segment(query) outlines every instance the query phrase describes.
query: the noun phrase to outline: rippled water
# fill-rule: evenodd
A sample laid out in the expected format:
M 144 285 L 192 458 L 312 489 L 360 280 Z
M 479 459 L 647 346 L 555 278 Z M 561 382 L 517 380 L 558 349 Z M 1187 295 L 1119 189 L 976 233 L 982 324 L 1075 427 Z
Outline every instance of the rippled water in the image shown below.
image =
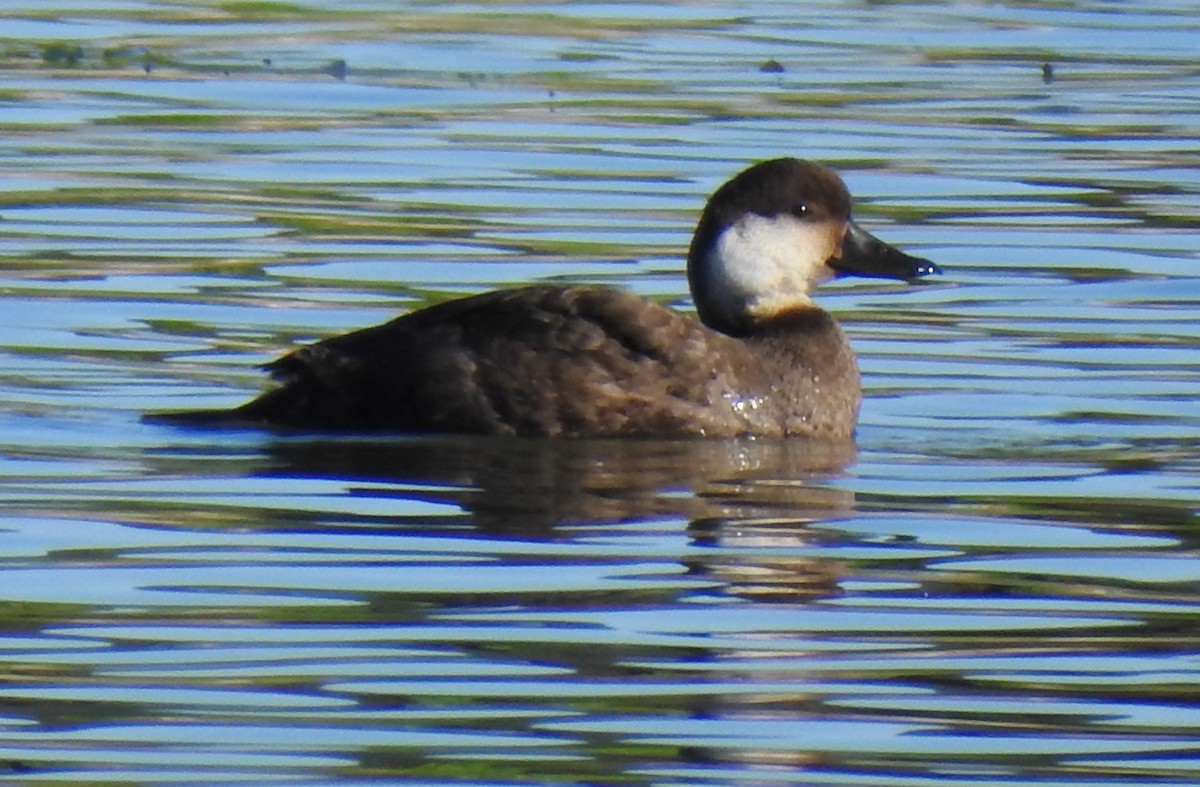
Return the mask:
M 1200 82 L 1200 19 L 1191 3 L 652 3 L 474 4 L 130 2 L 94 5 L 57 0 L 0 8 L 0 503 L 0 778 L 6 783 L 782 784 L 911 786 L 1196 784 L 1200 779 L 1200 567 L 1195 536 L 1200 495 Z M 254 432 L 203 434 L 140 424 L 144 410 L 233 404 L 261 389 L 259 365 L 286 349 L 449 296 L 527 280 L 609 281 L 687 307 L 681 256 L 706 193 L 751 160 L 790 154 L 829 161 L 848 179 L 862 224 L 947 269 L 926 287 L 865 281 L 834 284 L 821 298 L 852 334 L 867 386 L 856 454 L 801 443 L 272 439 Z

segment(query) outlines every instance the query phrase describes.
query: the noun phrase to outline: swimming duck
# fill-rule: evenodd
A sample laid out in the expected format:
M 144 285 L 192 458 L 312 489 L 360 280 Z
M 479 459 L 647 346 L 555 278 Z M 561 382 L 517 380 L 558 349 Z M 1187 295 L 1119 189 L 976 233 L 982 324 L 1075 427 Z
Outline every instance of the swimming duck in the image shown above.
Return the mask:
M 906 254 L 874 237 L 851 220 L 851 197 L 840 176 L 813 161 L 784 158 L 757 163 L 718 188 L 705 205 L 688 252 L 687 275 L 699 320 L 630 292 L 608 287 L 540 285 L 490 292 L 434 305 L 388 322 L 305 346 L 265 366 L 281 385 L 234 409 L 161 414 L 151 419 L 192 425 L 221 424 L 307 431 L 452 433 L 539 436 L 767 436 L 799 436 L 839 440 L 852 439 L 862 394 L 856 359 L 837 321 L 813 302 L 809 294 L 819 283 L 838 276 L 857 275 L 911 280 L 940 271 L 933 262 Z

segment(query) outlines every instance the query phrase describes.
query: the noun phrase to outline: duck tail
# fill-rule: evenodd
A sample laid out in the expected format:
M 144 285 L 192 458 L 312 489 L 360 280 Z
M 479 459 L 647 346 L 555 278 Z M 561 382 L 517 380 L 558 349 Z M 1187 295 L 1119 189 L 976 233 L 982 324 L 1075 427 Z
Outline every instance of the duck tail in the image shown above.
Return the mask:
M 250 422 L 238 407 L 233 409 L 213 409 L 182 411 L 171 411 L 148 413 L 144 414 L 141 419 L 143 423 L 191 428 L 213 428 L 247 426 Z
M 148 413 L 142 416 L 142 422 L 190 428 L 260 428 L 293 424 L 293 410 L 309 405 L 308 399 L 302 396 L 298 397 L 287 385 L 268 391 L 262 395 L 236 407 L 225 409 L 207 409 Z M 306 423 L 303 416 L 298 423 Z

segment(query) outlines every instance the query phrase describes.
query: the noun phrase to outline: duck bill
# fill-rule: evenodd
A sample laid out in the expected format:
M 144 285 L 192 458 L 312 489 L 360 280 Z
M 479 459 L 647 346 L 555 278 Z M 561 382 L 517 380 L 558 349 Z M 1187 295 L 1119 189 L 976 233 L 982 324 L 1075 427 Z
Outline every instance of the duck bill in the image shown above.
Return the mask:
M 940 268 L 929 260 L 909 255 L 872 235 L 849 220 L 840 257 L 829 260 L 828 264 L 841 276 L 846 275 L 907 280 L 911 281 L 928 275 L 940 273 Z

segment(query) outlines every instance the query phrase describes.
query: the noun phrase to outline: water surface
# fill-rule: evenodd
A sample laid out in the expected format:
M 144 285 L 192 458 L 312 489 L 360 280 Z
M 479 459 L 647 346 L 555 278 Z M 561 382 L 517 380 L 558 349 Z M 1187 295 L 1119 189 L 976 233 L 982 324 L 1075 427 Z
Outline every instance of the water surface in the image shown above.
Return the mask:
M 102 8 L 67 1 L 7 5 L 0 20 L 0 529 L 0 765 L 5 783 L 112 784 L 194 783 L 1008 785 L 1193 784 L 1200 780 L 1200 569 L 1195 532 L 1200 489 L 1199 22 L 1189 3 L 868 4 L 720 3 L 660 4 L 108 3 Z M 924 287 L 858 280 L 833 284 L 820 298 L 852 334 L 867 388 L 856 450 L 766 441 L 543 442 L 514 440 L 273 438 L 253 432 L 195 433 L 139 423 L 145 410 L 235 404 L 261 389 L 259 365 L 291 347 L 457 295 L 525 281 L 611 282 L 688 309 L 681 259 L 704 196 L 748 162 L 784 154 L 824 159 L 846 176 L 864 226 L 947 269 Z

